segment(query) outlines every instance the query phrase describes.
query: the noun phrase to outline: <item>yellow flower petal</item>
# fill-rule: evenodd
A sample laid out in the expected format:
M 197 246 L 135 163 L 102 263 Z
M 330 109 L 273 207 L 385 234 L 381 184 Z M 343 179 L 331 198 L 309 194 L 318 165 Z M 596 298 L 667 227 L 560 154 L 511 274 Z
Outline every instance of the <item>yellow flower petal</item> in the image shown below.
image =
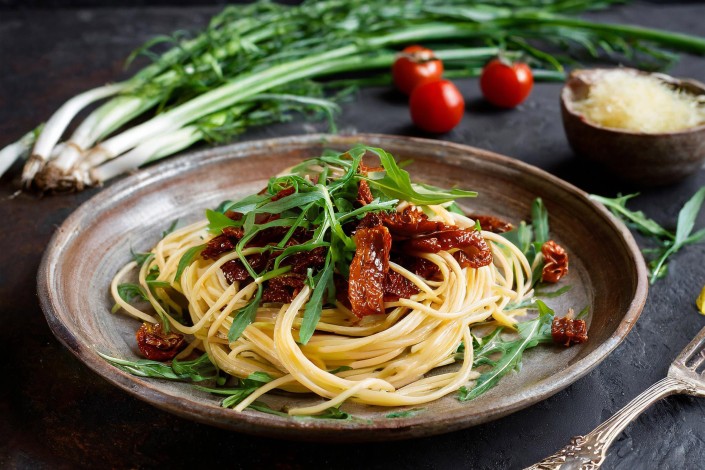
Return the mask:
M 696 305 L 698 308 L 701 314 L 705 315 L 705 288 L 704 286 L 696 300 Z

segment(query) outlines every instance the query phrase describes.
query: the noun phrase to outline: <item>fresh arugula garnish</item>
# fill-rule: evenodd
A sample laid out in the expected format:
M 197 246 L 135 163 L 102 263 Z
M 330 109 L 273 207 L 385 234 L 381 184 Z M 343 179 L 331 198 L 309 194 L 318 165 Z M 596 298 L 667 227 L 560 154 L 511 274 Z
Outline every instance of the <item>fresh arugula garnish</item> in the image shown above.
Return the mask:
M 666 276 L 668 269 L 668 259 L 686 245 L 698 243 L 705 239 L 705 228 L 693 233 L 695 222 L 705 199 L 705 187 L 701 187 L 683 206 L 678 215 L 675 232 L 671 232 L 646 216 L 642 211 L 631 211 L 626 206 L 627 202 L 639 194 L 634 194 L 609 198 L 590 194 L 590 198 L 603 204 L 614 214 L 628 225 L 656 242 L 658 247 L 654 249 L 642 249 L 642 252 L 649 263 L 650 272 L 649 276 L 651 284 Z
M 204 244 L 192 247 L 185 252 L 182 256 L 178 263 L 177 270 L 174 277 L 174 282 L 180 284 L 181 275 L 182 275 L 184 271 L 191 263 L 203 250 L 207 246 Z
M 217 370 L 205 353 L 195 360 L 182 361 L 174 359 L 171 364 L 166 364 L 162 362 L 144 359 L 132 361 L 112 357 L 99 352 L 98 353 L 101 357 L 122 370 L 136 376 L 156 378 L 183 381 L 189 381 L 200 382 L 217 378 Z
M 426 410 L 423 408 L 412 408 L 414 409 L 402 410 L 388 413 L 384 416 L 389 419 L 401 418 L 405 418 L 412 417 Z
M 400 168 L 390 153 L 380 148 L 363 147 L 364 149 L 378 156 L 385 171 L 381 173 L 371 174 L 367 179 L 370 186 L 380 190 L 388 197 L 394 199 L 405 200 L 418 205 L 440 204 L 452 201 L 459 198 L 476 197 L 476 192 L 457 189 L 448 190 L 412 183 L 408 172 Z
M 532 279 L 535 286 L 541 279 L 544 264 L 542 255 L 540 257 L 542 245 L 548 240 L 549 228 L 548 213 L 541 198 L 537 198 L 532 202 L 531 212 L 532 216 L 531 225 L 528 225 L 523 221 L 513 230 L 500 234 L 506 239 L 519 248 L 525 255 L 530 266 L 533 266 Z
M 136 298 L 140 298 L 143 300 L 147 301 L 148 297 L 146 292 L 143 287 L 137 284 L 133 283 L 123 283 L 118 285 L 117 290 L 119 295 L 124 301 L 129 302 Z
M 562 295 L 572 289 L 572 285 L 566 285 L 554 291 L 548 291 L 536 289 L 535 295 L 546 298 L 554 298 Z
M 149 253 L 136 252 L 131 248 L 130 250 L 132 258 L 137 264 L 138 268 L 142 266 L 142 265 L 153 257 L 153 254 L 148 252 Z
M 179 219 L 175 219 L 170 225 L 167 229 L 162 232 L 161 238 L 164 238 L 175 230 L 178 224 Z
M 307 344 L 314 332 L 320 318 L 324 301 L 323 297 L 325 292 L 334 290 L 333 279 L 333 264 L 329 257 L 324 268 L 312 281 L 315 287 L 305 307 L 302 321 L 299 333 L 299 342 L 303 345 Z
M 261 282 L 257 287 L 257 291 L 253 299 L 244 306 L 236 311 L 234 315 L 234 320 L 228 332 L 228 341 L 232 343 L 236 341 L 248 326 L 254 321 L 263 293 L 263 288 Z
M 487 336 L 475 340 L 473 367 L 489 366 L 489 370 L 481 373 L 473 388 L 461 387 L 458 397 L 460 401 L 467 401 L 477 397 L 496 385 L 501 378 L 511 371 L 520 368 L 523 352 L 540 344 L 552 342 L 551 331 L 551 325 L 554 315 L 554 311 L 541 301 L 536 301 L 539 313 L 535 319 L 517 324 L 517 333 L 510 339 L 505 339 L 502 334 L 505 327 L 500 327 Z

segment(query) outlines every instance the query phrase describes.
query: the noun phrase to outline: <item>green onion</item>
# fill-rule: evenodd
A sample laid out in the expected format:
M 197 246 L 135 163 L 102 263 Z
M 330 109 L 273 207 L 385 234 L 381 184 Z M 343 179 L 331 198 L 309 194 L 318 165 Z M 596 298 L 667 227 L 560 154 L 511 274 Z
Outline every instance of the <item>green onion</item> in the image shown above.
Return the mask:
M 338 101 L 349 95 L 349 87 L 380 79 L 379 72 L 388 70 L 401 46 L 421 42 L 434 49 L 447 66 L 448 77 L 476 76 L 486 61 L 499 54 L 529 61 L 537 79 L 562 79 L 564 64 L 573 62 L 572 54 L 624 62 L 650 59 L 649 67 L 664 68 L 675 58 L 669 50 L 705 54 L 705 38 L 627 25 L 597 23 L 568 16 L 593 8 L 607 7 L 620 0 L 592 2 L 585 0 L 505 0 L 495 1 L 427 0 L 419 3 L 402 0 L 310 0 L 294 7 L 262 1 L 245 6 L 230 6 L 214 17 L 202 33 L 187 39 L 179 36 L 154 38 L 133 54 L 128 61 L 141 54 L 151 57 L 154 61 L 125 81 L 88 90 L 67 101 L 48 121 L 37 137 L 23 173 L 23 181 L 45 190 L 79 189 L 96 184 L 185 149 L 199 141 L 224 142 L 252 127 L 288 120 L 294 112 L 326 117 L 334 130 L 333 117 L 338 110 Z M 30 145 L 28 140 L 0 151 L 0 170 L 6 170 Z M 77 125 L 74 134 L 64 137 L 67 127 L 86 106 L 103 103 Z M 364 77 L 353 79 L 338 76 L 352 72 L 368 72 Z M 167 43 L 173 46 L 161 55 L 153 51 Z M 558 54 L 556 46 L 564 47 L 566 54 Z

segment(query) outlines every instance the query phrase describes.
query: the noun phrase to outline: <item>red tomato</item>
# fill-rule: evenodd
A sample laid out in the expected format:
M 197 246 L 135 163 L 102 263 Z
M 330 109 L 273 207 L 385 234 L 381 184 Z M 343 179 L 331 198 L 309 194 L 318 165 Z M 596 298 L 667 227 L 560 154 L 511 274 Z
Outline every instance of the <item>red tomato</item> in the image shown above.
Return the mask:
M 410 97 L 410 111 L 412 120 L 416 126 L 426 131 L 434 133 L 446 133 L 458 125 L 463 116 L 465 103 L 462 95 L 453 83 L 447 80 L 440 80 L 434 82 L 426 83 L 415 88 Z
M 514 108 L 525 100 L 531 92 L 533 85 L 533 76 L 531 70 L 528 65 L 519 62 L 511 64 L 506 63 L 498 59 L 494 59 L 487 64 L 483 69 L 480 79 L 480 88 L 486 100 L 497 106 L 507 108 Z
M 440 79 L 444 70 L 442 62 L 436 58 L 432 50 L 419 46 L 418 45 L 406 47 L 398 57 L 394 63 L 392 69 L 393 81 L 397 88 L 404 93 L 408 95 L 419 85 Z

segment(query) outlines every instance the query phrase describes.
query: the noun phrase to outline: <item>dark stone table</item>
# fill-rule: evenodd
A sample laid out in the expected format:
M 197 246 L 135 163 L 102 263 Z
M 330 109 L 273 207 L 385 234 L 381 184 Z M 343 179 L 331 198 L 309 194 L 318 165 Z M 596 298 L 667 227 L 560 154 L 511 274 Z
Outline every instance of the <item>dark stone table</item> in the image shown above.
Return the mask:
M 674 258 L 669 276 L 652 287 L 642 317 L 624 343 L 590 374 L 548 400 L 503 419 L 459 432 L 414 441 L 347 445 L 305 444 L 250 437 L 187 421 L 159 410 L 120 391 L 87 369 L 53 337 L 38 305 L 35 278 L 40 259 L 53 232 L 69 213 L 101 189 L 45 198 L 31 193 L 17 194 L 19 165 L 0 180 L 0 416 L 0 468 L 176 468 L 213 466 L 267 468 L 521 468 L 559 449 L 573 435 L 586 433 L 666 373 L 670 361 L 705 324 L 705 317 L 698 315 L 693 302 L 705 282 L 705 244 L 687 247 Z M 0 146 L 14 140 L 46 117 L 71 95 L 122 76 L 122 61 L 132 49 L 154 35 L 203 25 L 217 7 L 104 8 L 37 10 L 38 9 L 0 9 Z M 526 104 L 511 112 L 491 111 L 481 103 L 476 80 L 457 81 L 469 105 L 461 126 L 441 138 L 507 154 L 560 176 L 585 190 L 609 195 L 635 190 L 582 163 L 571 152 L 562 133 L 558 102 L 560 84 L 539 84 Z M 647 410 L 614 444 L 605 468 L 705 468 L 705 400 L 674 396 Z M 362 90 L 353 103 L 347 104 L 338 121 L 342 130 L 412 135 L 417 132 L 410 126 L 405 103 L 384 87 Z M 647 4 L 641 3 L 590 14 L 592 18 L 652 26 L 704 35 L 705 4 Z M 673 224 L 681 206 L 705 181 L 703 171 L 674 186 L 643 191 L 633 204 L 664 224 Z M 297 121 L 251 132 L 243 140 L 325 130 L 325 125 Z M 672 73 L 705 79 L 705 59 L 685 56 Z

